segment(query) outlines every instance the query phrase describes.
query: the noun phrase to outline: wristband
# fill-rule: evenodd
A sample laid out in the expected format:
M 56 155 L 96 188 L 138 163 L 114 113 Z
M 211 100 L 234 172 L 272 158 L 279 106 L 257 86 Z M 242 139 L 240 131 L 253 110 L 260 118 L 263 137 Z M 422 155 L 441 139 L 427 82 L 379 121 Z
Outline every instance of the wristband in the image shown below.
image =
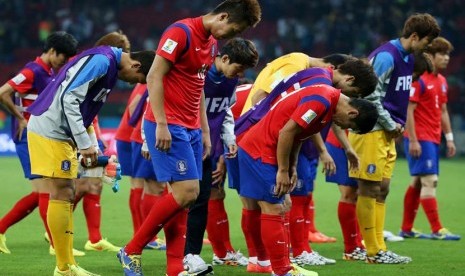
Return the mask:
M 453 135 L 453 134 L 451 131 L 450 133 L 446 133 L 445 135 L 446 141 L 453 141 L 454 140 Z

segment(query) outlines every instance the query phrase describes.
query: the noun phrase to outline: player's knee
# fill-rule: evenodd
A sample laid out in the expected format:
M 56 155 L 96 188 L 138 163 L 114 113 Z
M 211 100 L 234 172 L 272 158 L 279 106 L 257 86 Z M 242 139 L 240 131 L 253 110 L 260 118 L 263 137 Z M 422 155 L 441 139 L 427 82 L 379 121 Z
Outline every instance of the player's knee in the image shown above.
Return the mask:
M 435 197 L 436 195 L 436 190 L 438 178 L 437 175 L 428 175 L 420 177 L 421 185 L 422 185 L 421 192 L 421 197 Z
M 367 197 L 376 198 L 380 195 L 381 188 L 379 183 L 371 182 L 368 184 L 360 182 L 358 191 L 359 195 Z
M 284 209 L 283 210 L 284 213 L 290 212 L 290 211 L 292 207 L 292 202 L 291 198 L 289 194 L 286 194 L 284 199 L 283 206 Z

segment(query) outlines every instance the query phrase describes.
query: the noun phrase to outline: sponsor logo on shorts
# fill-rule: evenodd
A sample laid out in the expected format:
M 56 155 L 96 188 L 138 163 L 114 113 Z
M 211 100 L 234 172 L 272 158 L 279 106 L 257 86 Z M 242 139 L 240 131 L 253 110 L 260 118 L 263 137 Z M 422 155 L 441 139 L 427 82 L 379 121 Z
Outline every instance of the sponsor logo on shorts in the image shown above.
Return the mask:
M 429 167 L 429 169 L 433 167 L 433 163 L 431 159 L 427 159 L 429 160 L 426 160 L 426 165 L 428 169 Z
M 61 170 L 64 171 L 70 171 L 71 166 L 71 162 L 68 160 L 63 160 L 61 163 Z
M 185 160 L 178 160 L 176 164 L 176 168 L 177 170 L 180 174 L 184 174 L 186 173 L 188 169 L 187 164 Z
M 376 165 L 374 164 L 369 164 L 367 167 L 367 172 L 368 174 L 372 174 L 376 172 Z

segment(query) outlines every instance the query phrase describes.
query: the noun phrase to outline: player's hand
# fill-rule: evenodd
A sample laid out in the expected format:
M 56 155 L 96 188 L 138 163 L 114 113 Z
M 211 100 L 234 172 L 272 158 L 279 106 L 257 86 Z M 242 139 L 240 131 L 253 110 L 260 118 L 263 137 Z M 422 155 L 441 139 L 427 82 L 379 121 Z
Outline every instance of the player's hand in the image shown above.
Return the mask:
M 211 146 L 212 148 L 210 137 L 210 133 L 205 131 L 202 131 L 202 137 L 203 149 L 203 153 L 202 160 L 205 160 L 209 155 L 210 157 L 211 150 Z
M 275 196 L 280 197 L 284 195 L 290 191 L 291 187 L 291 183 L 288 170 L 279 170 L 279 168 L 276 177 L 276 184 L 274 192 Z
M 228 146 L 228 151 L 229 152 L 225 153 L 225 158 L 235 158 L 237 156 L 238 148 L 236 144 L 233 144 Z
M 414 141 L 410 140 L 409 143 L 409 155 L 410 155 L 415 158 L 419 158 L 421 155 L 422 151 L 420 143 L 418 141 Z
M 456 150 L 455 143 L 452 141 L 447 141 L 446 145 L 447 147 L 447 157 L 451 157 L 455 156 L 456 152 Z
M 94 146 L 92 146 L 86 149 L 80 149 L 79 152 L 82 157 L 85 167 L 93 167 L 97 165 L 97 162 L 98 152 Z
M 22 118 L 24 119 L 19 120 L 18 123 L 18 128 L 15 135 L 18 137 L 18 140 L 21 140 L 23 135 L 23 133 L 27 126 L 27 122 L 26 119 Z
M 336 166 L 333 159 L 327 151 L 322 152 L 324 153 L 320 153 L 320 160 L 322 163 L 323 169 L 322 167 L 322 172 L 329 176 L 332 175 L 336 173 Z
M 403 134 L 404 130 L 404 128 L 401 124 L 397 123 L 396 124 L 396 128 L 394 130 L 390 131 L 386 131 L 386 135 L 388 140 L 395 139 Z
M 151 158 L 148 148 L 146 141 L 144 139 L 141 149 L 141 155 L 142 155 L 144 159 L 148 160 L 152 159 Z
M 170 132 L 167 125 L 165 124 L 157 124 L 155 136 L 156 136 L 156 139 L 155 148 L 160 151 L 167 152 L 169 151 L 171 147 L 172 139 Z
M 357 170 L 359 166 L 359 159 L 357 155 L 352 147 L 350 147 L 345 151 L 347 159 L 349 163 L 349 170 Z
M 216 165 L 216 170 L 212 172 L 212 185 L 222 183 L 223 179 L 224 180 L 226 173 L 226 167 L 225 165 L 223 156 L 220 156 L 220 157 Z
M 296 186 L 297 184 L 298 179 L 297 170 L 296 166 L 292 166 L 289 172 L 290 182 L 291 186 L 289 192 L 292 192 Z

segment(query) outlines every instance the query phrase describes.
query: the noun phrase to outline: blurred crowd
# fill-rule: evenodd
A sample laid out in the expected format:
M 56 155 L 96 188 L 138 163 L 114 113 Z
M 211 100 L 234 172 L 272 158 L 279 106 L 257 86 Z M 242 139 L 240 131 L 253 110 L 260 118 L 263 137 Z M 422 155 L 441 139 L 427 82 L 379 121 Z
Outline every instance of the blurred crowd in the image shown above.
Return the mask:
M 449 104 L 452 114 L 458 115 L 459 127 L 465 130 L 465 119 L 465 111 L 462 107 L 465 103 L 465 93 L 461 93 L 465 88 L 465 69 L 460 65 L 465 59 L 465 30 L 465 13 L 462 0 L 337 0 L 319 1 L 297 0 L 265 0 L 263 4 L 263 18 L 261 23 L 254 29 L 248 31 L 245 36 L 254 40 L 261 53 L 261 62 L 255 71 L 248 72 L 248 77 L 253 78 L 260 69 L 269 61 L 285 53 L 299 51 L 318 57 L 335 52 L 350 53 L 356 56 L 365 56 L 383 42 L 400 35 L 403 23 L 407 16 L 415 12 L 428 12 L 434 15 L 442 27 L 442 35 L 454 44 L 455 50 L 452 54 L 449 68 L 446 73 L 450 87 Z M 180 18 L 203 14 L 221 1 L 215 0 L 101 0 L 97 1 L 83 0 L 78 1 L 66 0 L 57 1 L 47 0 L 18 0 L 12 1 L 0 0 L 0 69 L 3 82 L 13 75 L 26 62 L 39 54 L 41 45 L 50 32 L 64 30 L 71 33 L 79 40 L 81 49 L 92 46 L 96 39 L 105 33 L 120 29 L 127 34 L 135 50 L 156 48 L 159 37 L 168 23 Z M 120 84 L 119 89 L 130 89 Z

